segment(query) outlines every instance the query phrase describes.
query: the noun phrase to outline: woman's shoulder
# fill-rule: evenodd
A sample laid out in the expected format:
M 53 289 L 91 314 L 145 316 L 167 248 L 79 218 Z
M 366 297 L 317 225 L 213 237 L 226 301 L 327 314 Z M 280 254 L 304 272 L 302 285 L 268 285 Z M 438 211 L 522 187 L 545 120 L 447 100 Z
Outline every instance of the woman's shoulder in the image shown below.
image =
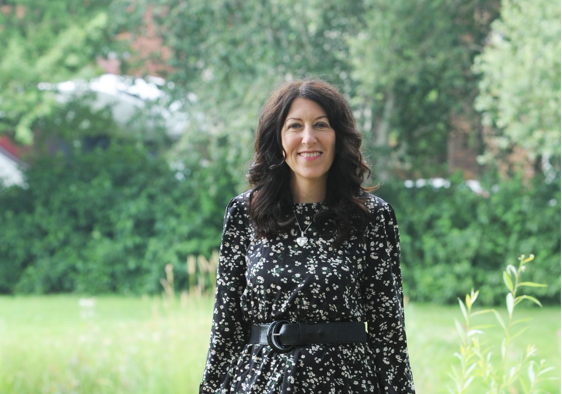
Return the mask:
M 249 204 L 249 200 L 252 190 L 248 190 L 234 197 L 230 200 L 229 205 L 234 204 L 243 205 L 247 205 Z
M 384 211 L 388 211 L 392 212 L 393 210 L 390 204 L 384 200 L 380 197 L 372 194 L 366 191 L 361 191 L 360 197 L 364 202 L 365 205 L 368 209 L 371 215 L 376 216 L 379 212 Z
M 232 198 L 228 204 L 226 208 L 226 214 L 247 216 L 249 213 L 249 201 L 251 193 L 251 190 L 248 190 Z

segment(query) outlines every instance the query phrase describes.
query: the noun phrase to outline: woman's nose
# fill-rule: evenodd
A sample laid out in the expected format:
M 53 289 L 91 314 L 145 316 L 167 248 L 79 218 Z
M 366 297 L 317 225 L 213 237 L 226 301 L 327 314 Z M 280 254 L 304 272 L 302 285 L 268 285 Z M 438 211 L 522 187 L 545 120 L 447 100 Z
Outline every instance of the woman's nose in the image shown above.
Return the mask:
M 315 143 L 316 139 L 313 127 L 310 125 L 305 125 L 303 132 L 302 143 L 306 145 L 311 145 Z

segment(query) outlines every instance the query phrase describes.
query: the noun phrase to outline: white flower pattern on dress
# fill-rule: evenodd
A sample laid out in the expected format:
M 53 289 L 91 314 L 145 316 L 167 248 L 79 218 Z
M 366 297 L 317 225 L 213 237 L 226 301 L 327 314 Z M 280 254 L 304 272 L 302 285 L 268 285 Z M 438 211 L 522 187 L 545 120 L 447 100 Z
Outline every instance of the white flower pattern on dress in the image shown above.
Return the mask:
M 248 212 L 249 191 L 232 199 L 226 209 L 217 276 L 214 313 L 209 351 L 200 393 L 276 394 L 285 393 L 314 394 L 323 393 L 346 394 L 369 393 L 394 394 L 415 394 L 407 349 L 403 310 L 403 300 L 399 254 L 400 248 L 398 228 L 394 212 L 391 206 L 378 197 L 365 193 L 366 203 L 373 217 L 365 232 L 364 243 L 353 234 L 337 249 L 332 248 L 333 239 L 321 238 L 314 222 L 307 231 L 308 243 L 300 247 L 295 240 L 301 235 L 296 223 L 290 231 L 267 239 L 257 239 Z M 276 353 L 267 345 L 247 344 L 251 325 L 270 323 L 277 320 L 287 320 L 291 322 L 312 323 L 344 321 L 368 322 L 367 343 L 330 345 L 320 344 L 298 347 L 285 354 Z M 325 208 L 320 204 L 293 204 L 299 223 L 309 224 L 316 212 Z

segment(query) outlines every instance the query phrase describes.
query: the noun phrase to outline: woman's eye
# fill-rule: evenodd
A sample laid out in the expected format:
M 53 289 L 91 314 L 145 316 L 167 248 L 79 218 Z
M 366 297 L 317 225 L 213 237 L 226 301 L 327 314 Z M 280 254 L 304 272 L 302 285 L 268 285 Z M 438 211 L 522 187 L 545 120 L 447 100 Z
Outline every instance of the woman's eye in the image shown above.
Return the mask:
M 289 128 L 290 129 L 294 129 L 300 127 L 300 124 L 296 123 L 289 125 L 288 129 Z
M 320 122 L 316 124 L 316 127 L 321 128 L 325 128 L 329 127 L 328 124 L 327 124 L 323 122 Z

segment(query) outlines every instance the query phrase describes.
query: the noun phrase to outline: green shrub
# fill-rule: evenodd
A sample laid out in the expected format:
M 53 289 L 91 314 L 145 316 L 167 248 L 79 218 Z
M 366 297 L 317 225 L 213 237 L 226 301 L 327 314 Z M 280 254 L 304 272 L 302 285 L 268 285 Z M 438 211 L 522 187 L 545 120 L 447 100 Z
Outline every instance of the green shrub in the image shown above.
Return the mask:
M 141 293 L 161 292 L 160 280 L 166 264 L 173 264 L 177 290 L 186 289 L 189 285 L 186 261 L 188 255 L 202 255 L 209 258 L 220 242 L 224 210 L 230 198 L 240 192 L 240 176 L 230 169 L 229 156 L 220 154 L 203 161 L 209 145 L 201 145 L 201 150 L 170 166 L 166 160 L 132 144 L 113 142 L 107 150 L 98 149 L 87 153 L 75 151 L 66 156 L 37 159 L 26 173 L 27 187 L 0 188 L 0 293 L 41 293 L 64 292 L 97 293 Z M 447 303 L 462 295 L 459 289 L 480 288 L 484 304 L 499 303 L 503 297 L 498 288 L 500 281 L 494 273 L 506 264 L 505 256 L 535 253 L 538 259 L 530 281 L 550 284 L 547 289 L 536 289 L 531 293 L 546 302 L 560 302 L 560 182 L 549 184 L 537 181 L 530 186 L 516 178 L 493 187 L 488 185 L 489 197 L 474 194 L 460 179 L 453 179 L 450 188 L 405 188 L 402 181 L 385 184 L 376 192 L 395 207 L 401 232 L 405 293 L 414 300 Z M 215 149 L 228 149 L 226 144 Z
M 510 180 L 495 184 L 483 182 L 484 189 L 488 191 L 482 196 L 470 190 L 460 178 L 453 177 L 449 188 L 434 188 L 430 186 L 407 188 L 401 182 L 384 184 L 376 193 L 395 207 L 401 234 L 403 273 L 406 294 L 414 300 L 448 303 L 463 295 L 461 289 L 479 288 L 482 302 L 487 305 L 500 303 L 504 295 L 496 272 L 509 263 L 505 257 L 533 253 L 537 258 L 529 280 L 548 284 L 548 288 L 532 289 L 529 294 L 541 297 L 544 302 L 559 303 L 560 295 L 560 181 L 548 184 L 537 178 L 529 185 L 516 177 Z
M 97 149 L 88 153 L 74 153 L 69 156 L 37 159 L 26 173 L 27 187 L 11 187 L 0 190 L 0 215 L 2 226 L 0 233 L 0 293 L 42 293 L 61 292 L 102 293 L 138 293 L 161 291 L 159 280 L 167 263 L 175 265 L 178 286 L 186 288 L 187 280 L 186 258 L 188 254 L 203 254 L 209 256 L 220 241 L 224 209 L 235 187 L 226 175 L 219 179 L 209 176 L 212 167 L 197 168 L 198 163 L 191 163 L 191 168 L 172 169 L 162 157 L 151 157 L 145 149 L 115 142 L 106 150 Z

